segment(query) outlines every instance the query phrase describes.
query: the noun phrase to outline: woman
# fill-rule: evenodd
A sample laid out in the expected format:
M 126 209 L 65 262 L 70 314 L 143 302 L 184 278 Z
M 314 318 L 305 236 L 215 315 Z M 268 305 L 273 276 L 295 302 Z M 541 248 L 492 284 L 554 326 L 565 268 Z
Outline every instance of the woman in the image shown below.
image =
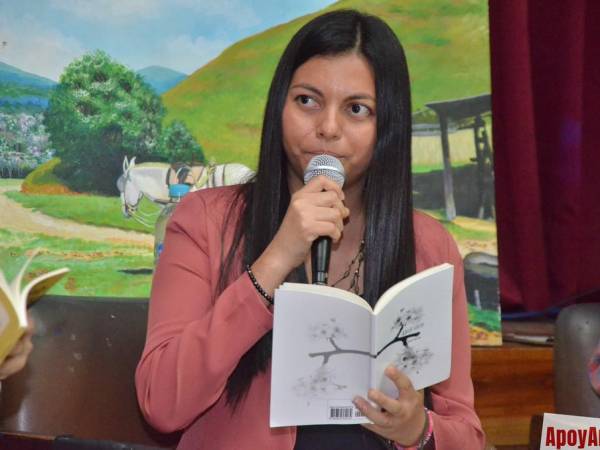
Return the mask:
M 408 72 L 402 48 L 390 28 L 379 19 L 352 11 L 339 11 L 320 16 L 308 23 L 292 38 L 279 63 L 272 82 L 265 113 L 259 164 L 255 182 L 244 186 L 204 190 L 185 197 L 169 224 L 162 254 L 154 277 L 146 346 L 136 374 L 138 400 L 147 419 L 161 431 L 184 430 L 179 449 L 378 449 L 417 445 L 423 448 L 466 450 L 483 448 L 483 432 L 473 408 L 473 390 L 470 375 L 470 350 L 461 259 L 451 238 L 436 221 L 412 210 L 410 172 L 411 113 Z M 430 389 L 432 412 L 425 410 L 423 394 L 415 392 L 406 376 L 390 367 L 387 372 L 401 392 L 399 399 L 386 398 L 381 392 L 371 391 L 368 397 L 382 408 L 375 408 L 359 397 L 355 405 L 374 422 L 364 426 L 342 426 L 269 428 L 270 364 L 273 290 L 285 280 L 305 282 L 310 279 L 310 249 L 313 241 L 324 234 L 333 240 L 329 278 L 338 287 L 360 293 L 372 304 L 392 284 L 425 268 L 447 261 L 456 265 L 453 316 L 452 371 L 449 379 Z M 311 157 L 324 153 L 337 157 L 345 167 L 346 181 L 342 190 L 329 179 L 320 176 L 303 185 L 303 172 Z

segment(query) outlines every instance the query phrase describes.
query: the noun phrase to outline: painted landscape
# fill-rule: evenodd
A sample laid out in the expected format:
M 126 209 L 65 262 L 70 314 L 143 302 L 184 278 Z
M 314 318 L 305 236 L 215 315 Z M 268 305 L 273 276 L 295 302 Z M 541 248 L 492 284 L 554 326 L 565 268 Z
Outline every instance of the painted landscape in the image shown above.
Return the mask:
M 236 163 L 254 169 L 256 165 L 263 111 L 271 76 L 283 48 L 296 30 L 315 15 L 331 9 L 355 8 L 378 15 L 388 22 L 405 46 L 411 74 L 414 118 L 413 157 L 416 205 L 442 221 L 456 239 L 468 269 L 473 342 L 479 344 L 499 343 L 500 333 L 497 291 L 496 232 L 493 204 L 482 205 L 475 179 L 482 173 L 478 165 L 471 117 L 451 122 L 448 132 L 457 215 L 449 217 L 442 181 L 443 166 L 438 115 L 426 104 L 490 95 L 487 2 L 483 0 L 390 0 L 370 1 L 342 0 L 322 9 L 239 40 L 190 74 L 164 66 L 159 62 L 135 71 L 103 50 L 91 50 L 67 65 L 57 81 L 20 69 L 4 59 L 0 45 L 0 264 L 10 279 L 33 248 L 42 249 L 32 265 L 31 275 L 62 266 L 71 267 L 70 275 L 51 291 L 56 294 L 91 296 L 148 297 L 153 269 L 154 222 L 163 204 L 143 197 L 135 213 L 126 218 L 117 182 L 124 169 L 124 158 L 136 158 L 136 165 L 153 163 L 157 166 L 200 165 L 226 172 L 225 164 Z M 478 130 L 487 134 L 484 139 L 491 143 L 491 112 L 477 112 L 485 124 Z M 489 197 L 491 167 L 487 172 Z

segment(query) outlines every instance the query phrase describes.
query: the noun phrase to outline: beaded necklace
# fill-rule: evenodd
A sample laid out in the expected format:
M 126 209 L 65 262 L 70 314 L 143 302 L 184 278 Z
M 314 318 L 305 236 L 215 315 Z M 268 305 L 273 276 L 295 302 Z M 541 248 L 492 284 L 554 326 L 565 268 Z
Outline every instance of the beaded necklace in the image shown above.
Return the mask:
M 350 287 L 347 289 L 359 295 L 359 284 L 360 268 L 364 259 L 364 250 L 365 242 L 363 238 L 360 243 L 358 252 L 354 258 L 352 259 L 343 275 L 334 283 L 331 286 L 335 287 L 337 285 L 342 281 L 350 276 L 353 267 L 356 262 L 358 262 L 357 266 L 353 273 L 351 282 Z

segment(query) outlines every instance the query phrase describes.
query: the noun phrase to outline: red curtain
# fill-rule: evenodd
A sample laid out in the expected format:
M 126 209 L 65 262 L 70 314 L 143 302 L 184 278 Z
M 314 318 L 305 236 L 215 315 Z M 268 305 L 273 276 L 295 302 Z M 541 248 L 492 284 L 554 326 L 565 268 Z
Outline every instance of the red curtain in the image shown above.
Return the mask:
M 539 311 L 584 300 L 600 300 L 600 0 L 490 0 L 490 33 L 492 88 L 493 132 L 501 298 L 504 311 Z

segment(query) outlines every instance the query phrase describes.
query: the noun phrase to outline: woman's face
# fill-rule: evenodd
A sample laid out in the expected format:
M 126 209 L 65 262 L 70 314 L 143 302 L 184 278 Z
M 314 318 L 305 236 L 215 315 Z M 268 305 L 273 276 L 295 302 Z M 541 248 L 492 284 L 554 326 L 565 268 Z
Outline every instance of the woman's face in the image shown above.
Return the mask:
M 329 154 L 339 159 L 343 165 L 346 172 L 345 188 L 362 181 L 371 159 L 376 140 L 376 124 L 375 81 L 371 67 L 364 57 L 355 53 L 336 56 L 319 56 L 311 58 L 297 69 L 293 76 L 282 115 L 283 143 L 288 160 L 288 170 L 290 183 L 297 187 L 303 185 L 303 173 L 311 158 L 320 154 Z

